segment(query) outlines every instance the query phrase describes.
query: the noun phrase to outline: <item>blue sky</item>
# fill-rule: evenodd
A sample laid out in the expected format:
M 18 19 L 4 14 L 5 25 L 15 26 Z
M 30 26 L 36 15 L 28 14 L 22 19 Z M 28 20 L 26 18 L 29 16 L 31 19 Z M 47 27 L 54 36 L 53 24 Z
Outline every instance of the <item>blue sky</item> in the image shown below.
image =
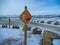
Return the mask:
M 24 6 L 27 6 L 29 11 L 32 15 L 39 15 L 43 14 L 41 15 L 48 14 L 60 14 L 60 0 L 0 0 L 0 15 L 20 15 L 24 10 Z

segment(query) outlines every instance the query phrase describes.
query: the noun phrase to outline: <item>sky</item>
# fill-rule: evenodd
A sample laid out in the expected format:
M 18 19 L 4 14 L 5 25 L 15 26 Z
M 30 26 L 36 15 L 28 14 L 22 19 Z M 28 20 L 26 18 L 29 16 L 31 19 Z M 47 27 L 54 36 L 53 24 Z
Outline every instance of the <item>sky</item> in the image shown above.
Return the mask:
M 53 14 L 60 14 L 60 0 L 0 0 L 0 15 L 20 15 L 24 10 L 24 8 L 26 5 L 28 9 L 32 16 L 33 15 L 40 15 Z

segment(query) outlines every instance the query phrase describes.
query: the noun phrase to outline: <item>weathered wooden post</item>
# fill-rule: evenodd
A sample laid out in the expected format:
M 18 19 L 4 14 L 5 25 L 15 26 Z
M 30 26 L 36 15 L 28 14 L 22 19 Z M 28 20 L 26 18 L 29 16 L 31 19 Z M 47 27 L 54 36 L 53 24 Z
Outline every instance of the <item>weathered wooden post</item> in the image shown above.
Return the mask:
M 27 45 L 27 29 L 28 29 L 27 25 L 32 17 L 28 10 L 27 11 L 27 6 L 25 6 L 25 9 L 23 13 L 21 14 L 19 18 L 24 22 L 24 28 L 23 26 L 24 30 L 24 45 Z
M 10 17 L 9 19 L 9 29 L 10 27 Z
M 24 26 L 24 45 L 27 45 L 27 28 L 28 28 L 26 24 Z

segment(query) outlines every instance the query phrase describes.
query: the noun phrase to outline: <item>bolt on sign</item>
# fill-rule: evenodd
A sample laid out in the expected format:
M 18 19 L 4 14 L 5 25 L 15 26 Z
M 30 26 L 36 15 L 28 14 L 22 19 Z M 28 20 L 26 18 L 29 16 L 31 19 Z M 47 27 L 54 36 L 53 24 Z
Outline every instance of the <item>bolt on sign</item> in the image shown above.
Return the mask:
M 19 17 L 25 24 L 28 24 L 30 20 L 32 17 L 28 10 L 27 11 L 27 6 L 25 6 L 25 10 L 24 11 Z

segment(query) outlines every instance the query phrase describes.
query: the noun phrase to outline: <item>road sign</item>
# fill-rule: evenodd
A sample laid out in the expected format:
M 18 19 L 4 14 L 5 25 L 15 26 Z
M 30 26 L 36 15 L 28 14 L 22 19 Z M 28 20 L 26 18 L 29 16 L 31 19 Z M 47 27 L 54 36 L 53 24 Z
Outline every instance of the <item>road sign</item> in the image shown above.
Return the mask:
M 28 24 L 30 20 L 32 17 L 28 10 L 27 9 L 26 5 L 25 8 L 24 12 L 20 15 L 20 19 L 26 24 Z
M 24 27 L 24 33 L 25 31 L 24 36 L 24 45 L 27 45 L 27 28 L 28 28 L 26 24 L 28 24 L 30 20 L 32 17 L 28 10 L 27 11 L 27 7 L 25 5 L 25 10 L 24 11 L 19 17 L 24 23 L 25 24 Z

